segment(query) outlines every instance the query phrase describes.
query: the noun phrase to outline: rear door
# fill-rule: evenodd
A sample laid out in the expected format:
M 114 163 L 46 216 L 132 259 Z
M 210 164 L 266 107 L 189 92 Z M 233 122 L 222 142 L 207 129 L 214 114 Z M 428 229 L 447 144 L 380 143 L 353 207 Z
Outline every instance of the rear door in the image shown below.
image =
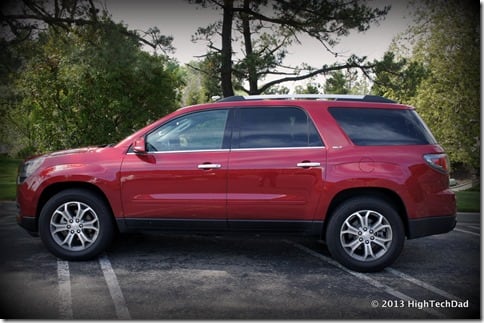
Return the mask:
M 229 227 L 236 230 L 261 231 L 306 231 L 313 226 L 313 220 L 318 203 L 322 194 L 326 157 L 326 152 L 321 139 L 311 120 L 303 109 L 295 107 L 262 107 L 252 108 L 248 107 L 237 109 L 236 124 L 232 139 L 232 148 L 229 159 L 227 206 Z

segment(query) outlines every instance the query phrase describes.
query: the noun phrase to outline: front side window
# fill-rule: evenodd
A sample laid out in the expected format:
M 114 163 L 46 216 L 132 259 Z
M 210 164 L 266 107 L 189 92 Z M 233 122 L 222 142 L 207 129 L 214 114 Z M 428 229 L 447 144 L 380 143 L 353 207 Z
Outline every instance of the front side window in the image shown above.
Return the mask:
M 164 124 L 148 135 L 146 139 L 148 151 L 180 151 L 203 150 L 213 150 L 222 149 L 224 136 L 228 113 L 228 110 L 210 110 L 193 113 L 179 117 Z
M 303 110 L 293 107 L 277 107 L 275 108 L 241 108 L 239 111 L 239 141 L 238 148 L 270 148 L 293 147 L 315 147 L 323 145 L 320 137 L 312 122 Z

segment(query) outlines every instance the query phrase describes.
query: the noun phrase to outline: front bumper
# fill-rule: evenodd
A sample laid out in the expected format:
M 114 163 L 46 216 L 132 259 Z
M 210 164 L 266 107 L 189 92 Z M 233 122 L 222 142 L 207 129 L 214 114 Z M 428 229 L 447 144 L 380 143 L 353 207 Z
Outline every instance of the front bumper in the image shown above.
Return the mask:
M 20 211 L 19 205 L 17 203 L 17 207 L 19 211 L 19 212 L 16 217 L 16 221 L 18 225 L 19 225 L 23 228 L 30 234 L 33 236 L 38 236 L 38 222 L 36 217 L 33 217 L 23 216 Z
M 446 233 L 452 231 L 455 227 L 457 222 L 456 219 L 456 215 L 451 215 L 449 216 L 440 216 L 430 217 L 418 219 L 409 219 L 408 224 L 408 230 L 407 235 L 408 239 L 412 239 L 427 236 Z

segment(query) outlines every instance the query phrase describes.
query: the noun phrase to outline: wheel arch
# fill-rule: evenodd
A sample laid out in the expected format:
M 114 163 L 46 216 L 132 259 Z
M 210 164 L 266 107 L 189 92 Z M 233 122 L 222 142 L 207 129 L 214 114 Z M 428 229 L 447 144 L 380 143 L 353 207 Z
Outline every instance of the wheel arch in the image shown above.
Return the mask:
M 105 193 L 97 186 L 93 184 L 85 182 L 58 182 L 50 185 L 43 190 L 39 198 L 35 216 L 37 231 L 38 229 L 38 220 L 42 209 L 50 198 L 62 191 L 69 189 L 80 189 L 88 191 L 95 194 L 100 198 L 101 198 L 109 210 L 111 214 L 110 215 L 112 218 L 115 225 L 116 230 L 118 230 L 117 223 L 115 220 L 113 209 Z
M 367 197 L 376 197 L 381 199 L 386 202 L 388 202 L 395 207 L 395 209 L 402 221 L 406 236 L 408 236 L 408 217 L 406 208 L 404 203 L 400 196 L 395 192 L 389 189 L 374 187 L 364 187 L 360 188 L 353 188 L 344 190 L 337 193 L 332 199 L 327 211 L 327 215 L 324 222 L 322 235 L 322 239 L 325 241 L 327 226 L 335 210 L 345 201 L 352 198 L 369 196 Z

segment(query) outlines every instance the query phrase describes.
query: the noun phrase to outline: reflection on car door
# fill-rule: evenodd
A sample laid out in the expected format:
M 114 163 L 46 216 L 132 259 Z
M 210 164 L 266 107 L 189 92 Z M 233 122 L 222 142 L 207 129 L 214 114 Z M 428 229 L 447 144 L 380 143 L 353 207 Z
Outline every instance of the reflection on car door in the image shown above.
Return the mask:
M 227 208 L 230 229 L 238 230 L 265 231 L 271 230 L 284 231 L 307 231 L 315 227 L 313 221 L 318 202 L 322 194 L 326 152 L 321 140 L 311 121 L 302 109 L 284 107 L 286 108 L 240 108 L 237 113 L 238 126 L 234 129 L 232 150 L 229 161 Z
M 146 136 L 148 154 L 143 155 L 128 153 L 123 161 L 120 178 L 122 185 L 122 198 L 125 215 L 129 220 L 156 219 L 175 219 L 180 223 L 185 221 L 187 226 L 197 225 L 189 220 L 218 220 L 220 228 L 226 228 L 226 199 L 228 156 L 229 150 L 224 148 L 224 139 L 226 131 L 227 110 L 209 110 L 184 116 L 168 122 Z M 215 224 L 206 222 L 207 225 Z

